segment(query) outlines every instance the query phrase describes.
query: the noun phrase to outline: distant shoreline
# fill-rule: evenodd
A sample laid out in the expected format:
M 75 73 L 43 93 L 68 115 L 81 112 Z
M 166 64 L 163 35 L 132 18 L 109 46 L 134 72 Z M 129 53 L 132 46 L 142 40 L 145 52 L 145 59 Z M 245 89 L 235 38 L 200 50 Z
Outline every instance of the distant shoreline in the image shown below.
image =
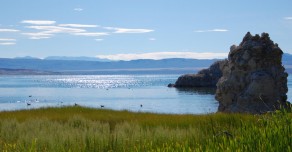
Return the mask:
M 207 67 L 200 67 L 196 68 L 151 68 L 123 69 L 107 69 L 87 70 L 66 70 L 54 72 L 55 71 L 45 71 L 26 69 L 8 69 L 0 68 L 0 76 L 3 75 L 110 75 L 131 74 L 179 74 L 177 75 L 186 74 L 191 74 L 195 73 L 200 70 L 205 68 Z M 288 74 L 292 74 L 292 66 L 288 66 L 290 67 L 285 69 Z
M 0 67 L 0 75 L 107 75 L 126 74 L 177 74 L 194 73 L 201 69 L 205 68 L 207 67 L 190 68 L 192 67 L 188 68 L 145 68 L 125 69 L 107 69 L 87 70 L 64 70 L 55 72 L 51 71 L 45 71 L 26 69 L 1 69 Z

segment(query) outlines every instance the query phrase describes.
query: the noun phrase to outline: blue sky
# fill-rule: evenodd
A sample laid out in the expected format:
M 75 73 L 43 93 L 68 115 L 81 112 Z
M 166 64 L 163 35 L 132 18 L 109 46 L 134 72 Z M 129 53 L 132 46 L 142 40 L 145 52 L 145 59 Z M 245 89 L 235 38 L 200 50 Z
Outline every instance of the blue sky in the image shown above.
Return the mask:
M 30 56 L 42 58 L 49 56 L 77 56 L 100 57 L 114 59 L 118 60 L 121 59 L 127 60 L 141 58 L 151 58 L 156 59 L 172 57 L 201 58 L 222 58 L 227 57 L 231 44 L 239 44 L 245 34 L 249 31 L 253 34 L 259 34 L 263 32 L 268 32 L 273 41 L 279 44 L 283 51 L 287 53 L 292 53 L 292 0 L 281 0 L 277 1 L 271 0 L 262 1 L 246 0 L 222 0 L 218 1 L 204 0 L 117 0 L 30 0 L 8 0 L 0 2 L 0 57 L 9 57 Z

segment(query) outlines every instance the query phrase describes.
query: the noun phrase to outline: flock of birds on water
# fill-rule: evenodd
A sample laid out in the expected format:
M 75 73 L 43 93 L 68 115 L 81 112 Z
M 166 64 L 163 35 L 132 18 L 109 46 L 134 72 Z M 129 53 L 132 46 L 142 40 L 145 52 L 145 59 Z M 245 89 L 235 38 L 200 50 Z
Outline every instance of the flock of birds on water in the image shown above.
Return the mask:
M 25 101 L 27 105 L 27 106 L 31 106 L 32 102 L 34 102 L 38 103 L 39 101 L 40 100 L 37 99 L 33 100 Z M 105 105 L 100 105 L 100 108 L 105 108 Z M 79 104 L 75 103 L 74 102 L 74 106 L 79 106 Z M 30 98 L 32 98 L 32 95 L 27 96 Z M 141 103 L 140 105 L 141 109 L 143 106 Z M 59 102 L 62 104 L 63 104 L 63 102 Z M 18 102 L 20 102 L 19 100 Z

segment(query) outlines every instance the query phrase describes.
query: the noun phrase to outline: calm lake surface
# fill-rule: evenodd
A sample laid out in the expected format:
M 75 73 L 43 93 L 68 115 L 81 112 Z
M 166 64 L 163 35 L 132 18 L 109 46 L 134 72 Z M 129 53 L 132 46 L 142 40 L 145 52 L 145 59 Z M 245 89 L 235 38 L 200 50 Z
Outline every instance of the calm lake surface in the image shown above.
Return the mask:
M 47 76 L 0 76 L 0 111 L 37 108 L 41 107 L 73 105 L 77 103 L 78 105 L 97 108 L 101 108 L 101 105 L 108 109 L 161 113 L 186 114 L 203 114 L 216 112 L 218 107 L 218 103 L 214 98 L 215 89 L 179 89 L 165 87 L 170 83 L 174 83 L 179 76 L 180 75 L 51 75 Z M 292 77 L 289 75 L 288 82 L 288 86 L 289 90 L 288 95 L 288 100 L 292 100 Z M 27 103 L 31 104 L 28 107 Z

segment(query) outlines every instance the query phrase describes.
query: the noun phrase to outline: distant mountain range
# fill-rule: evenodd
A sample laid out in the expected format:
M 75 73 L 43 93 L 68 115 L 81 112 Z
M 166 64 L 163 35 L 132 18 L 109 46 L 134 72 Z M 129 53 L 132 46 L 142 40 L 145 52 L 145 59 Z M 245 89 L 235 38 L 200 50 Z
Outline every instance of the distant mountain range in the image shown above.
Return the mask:
M 108 62 L 94 61 L 70 60 L 58 60 L 36 59 L 14 59 L 0 58 L 0 68 L 5 69 L 19 69 L 23 70 L 25 69 L 43 71 L 49 71 L 55 73 L 55 72 L 63 74 L 107 74 L 146 73 L 193 73 L 200 69 L 207 67 L 217 60 L 207 60 L 185 59 L 174 59 L 152 60 L 145 60 L 119 61 L 112 61 Z
M 119 61 L 101 60 L 97 58 L 81 57 L 56 57 L 48 57 L 44 59 L 39 59 L 31 57 L 17 58 L 12 59 L 6 58 L 0 58 L 0 74 L 163 74 L 168 73 L 175 74 L 194 73 L 203 68 L 209 67 L 213 63 L 219 59 L 183 59 L 179 58 L 156 60 L 152 60 L 148 59 L 127 61 Z M 292 73 L 292 54 L 284 54 L 282 61 L 288 73 Z

